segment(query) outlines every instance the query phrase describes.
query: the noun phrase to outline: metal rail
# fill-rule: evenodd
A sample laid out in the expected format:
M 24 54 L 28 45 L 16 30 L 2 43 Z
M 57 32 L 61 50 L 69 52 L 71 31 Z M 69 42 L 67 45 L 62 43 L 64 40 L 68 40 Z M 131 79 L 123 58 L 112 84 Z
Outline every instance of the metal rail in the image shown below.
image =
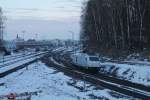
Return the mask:
M 25 63 L 24 63 L 13 68 L 11 68 L 5 71 L 0 73 L 0 78 L 2 78 L 14 72 L 16 72 L 16 71 L 26 67 L 27 66 L 32 63 L 38 60 L 39 59 L 40 59 L 49 52 L 44 52 L 33 56 L 31 56 L 25 59 L 19 60 L 21 61 L 25 61 L 23 60 L 29 59 L 34 57 L 36 58 L 30 61 Z M 15 64 L 15 63 L 20 61 L 16 61 L 12 63 L 9 65 L 14 64 Z M 35 57 L 38 56 L 37 58 Z
M 117 84 L 132 88 L 138 89 L 141 90 L 148 92 L 150 92 L 150 87 L 149 86 L 145 86 L 141 84 L 131 82 L 127 80 L 120 79 L 116 77 L 114 77 L 110 75 L 109 75 L 99 72 L 100 73 L 96 73 L 95 76 L 105 80 L 109 81 L 113 83 L 117 83 Z M 56 60 L 60 62 L 61 62 L 67 66 L 72 66 L 72 68 L 77 68 L 75 67 L 71 64 L 70 65 L 70 60 L 66 60 L 69 58 L 66 58 L 66 55 L 64 56 L 59 57 L 61 56 L 58 54 L 62 52 L 57 53 L 59 52 L 55 53 L 57 54 L 53 53 L 55 54 L 53 55 Z
M 0 60 L 0 63 L 4 63 L 8 61 L 13 60 L 17 58 L 18 60 L 18 58 L 22 58 L 24 55 L 24 57 L 32 54 L 36 54 L 37 53 L 32 53 L 30 54 L 23 54 L 15 56 L 9 57 L 10 58 L 5 58 L 5 57 Z
M 55 64 L 57 66 L 53 66 L 56 68 L 60 70 L 70 74 L 79 76 L 80 78 L 92 83 L 94 83 L 94 84 L 102 86 L 115 91 L 126 95 L 141 99 L 146 100 L 148 100 L 150 97 L 150 93 L 145 91 L 133 88 L 128 87 L 115 83 L 113 83 L 109 81 L 107 81 L 95 76 L 95 75 L 88 74 L 81 71 L 72 69 L 71 65 L 70 67 L 68 66 L 63 65 L 63 66 L 53 59 L 53 61 L 51 58 L 51 62 Z
M 17 62 L 31 58 L 39 55 L 39 53 L 33 53 L 31 56 L 31 54 L 24 56 L 19 57 L 21 56 L 17 57 L 16 56 L 16 60 L 13 60 L 10 62 L 0 65 L 0 68 L 2 68 L 9 65 L 13 64 Z

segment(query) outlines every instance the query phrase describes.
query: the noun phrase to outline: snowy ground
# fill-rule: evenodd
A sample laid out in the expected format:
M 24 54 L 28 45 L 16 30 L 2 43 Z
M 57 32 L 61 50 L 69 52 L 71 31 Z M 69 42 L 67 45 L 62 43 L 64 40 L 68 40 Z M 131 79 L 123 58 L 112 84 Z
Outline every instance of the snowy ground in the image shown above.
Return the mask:
M 123 60 L 119 59 L 121 60 L 111 60 L 110 58 L 100 57 L 100 72 L 102 73 L 106 73 L 104 74 L 108 75 L 121 79 L 129 81 L 135 83 L 144 85 L 150 87 L 150 56 L 149 59 L 147 58 L 145 58 L 138 54 L 134 54 L 129 56 L 125 59 Z
M 146 65 L 137 65 L 121 64 L 114 63 L 108 62 L 104 62 L 106 63 L 102 63 L 100 64 L 104 66 L 101 67 L 101 72 L 112 75 L 118 78 L 130 81 L 135 83 L 142 84 L 148 86 L 150 86 L 150 66 Z
M 0 95 L 6 95 L 13 92 L 19 94 L 19 93 L 30 92 L 40 91 L 42 92 L 37 95 L 33 95 L 31 100 L 95 100 L 99 99 L 104 100 L 128 100 L 132 98 L 122 97 L 122 95 L 119 99 L 119 95 L 112 91 L 101 87 L 98 88 L 86 82 L 79 80 L 72 79 L 72 78 L 65 75 L 61 72 L 59 72 L 53 69 L 49 68 L 44 64 L 39 61 L 39 62 L 33 64 L 28 66 L 28 70 L 24 69 L 21 70 L 5 77 L 1 79 L 0 80 L 0 84 L 3 83 L 3 85 L 0 85 Z

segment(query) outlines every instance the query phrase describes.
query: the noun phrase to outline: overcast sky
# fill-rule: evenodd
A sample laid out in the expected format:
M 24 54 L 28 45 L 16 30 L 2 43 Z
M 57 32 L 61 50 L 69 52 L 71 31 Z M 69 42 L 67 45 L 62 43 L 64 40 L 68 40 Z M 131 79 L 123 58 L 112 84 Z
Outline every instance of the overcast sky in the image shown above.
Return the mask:
M 24 37 L 27 39 L 36 37 L 35 34 L 38 34 L 38 39 L 53 39 L 57 38 L 62 39 L 67 39 L 71 38 L 71 33 L 68 31 L 73 31 L 75 34 L 75 38 L 77 39 L 79 38 L 80 26 L 81 6 L 82 8 L 83 2 L 84 0 L 0 0 L 0 7 L 2 7 L 4 13 L 4 17 L 5 15 L 7 19 L 5 22 L 6 27 L 5 30 L 5 39 L 11 39 L 15 38 L 18 33 L 20 37 L 23 37 L 23 35 L 22 31 L 25 31 Z

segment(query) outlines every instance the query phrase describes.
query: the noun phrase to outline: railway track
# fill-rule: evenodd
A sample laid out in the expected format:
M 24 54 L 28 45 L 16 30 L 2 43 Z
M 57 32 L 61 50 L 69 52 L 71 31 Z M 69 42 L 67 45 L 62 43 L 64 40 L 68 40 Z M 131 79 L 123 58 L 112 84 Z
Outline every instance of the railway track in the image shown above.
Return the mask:
M 33 54 L 35 54 L 35 52 L 28 52 L 27 54 L 23 54 L 23 53 L 15 55 L 9 56 L 4 56 L 0 58 L 0 63 L 4 63 L 4 62 L 12 60 L 16 58 L 20 58 L 18 57 L 22 58 L 21 57 Z
M 35 54 L 29 55 L 28 56 L 13 60 L 11 62 L 7 62 L 7 63 L 0 67 L 0 78 L 2 78 L 12 73 L 17 71 L 17 70 L 21 69 L 34 62 L 42 57 L 48 53 L 48 51 L 46 52 L 39 52 Z
M 120 79 L 116 77 L 106 74 L 102 73 L 98 72 L 100 73 L 95 74 L 95 76 L 105 80 L 109 80 L 111 82 L 126 86 L 127 87 L 135 88 L 141 90 L 145 91 L 150 92 L 150 87 L 149 86 L 145 86 L 141 84 L 131 82 L 127 80 Z M 52 56 L 56 58 L 55 59 L 61 63 L 63 62 L 66 66 L 73 66 L 73 68 L 77 68 L 75 67 L 71 64 L 70 63 L 69 64 L 70 60 L 69 61 L 67 55 L 64 55 L 60 57 L 61 56 L 57 54 L 60 54 L 60 52 L 58 53 L 59 52 L 56 53 Z
M 130 87 L 120 84 L 110 81 L 107 81 L 107 80 L 97 76 L 98 75 L 93 74 L 95 75 L 87 73 L 86 73 L 80 70 L 74 69 L 74 67 L 73 66 L 69 64 L 66 66 L 67 65 L 62 62 L 61 64 L 60 61 L 58 62 L 52 58 L 50 60 L 51 64 L 52 62 L 55 66 L 56 64 L 55 68 L 60 70 L 66 73 L 73 75 L 75 75 L 81 78 L 82 79 L 97 85 L 100 86 L 102 86 L 115 91 L 122 94 L 129 96 L 130 96 L 144 100 L 149 100 L 150 96 L 150 93 L 147 91 L 142 90 L 134 88 L 135 87 Z
M 4 59 L 8 59 L 19 56 L 24 55 L 31 54 L 32 53 L 36 53 L 32 51 L 31 52 L 27 51 L 23 51 L 25 52 L 20 52 L 12 55 L 2 56 L 0 57 L 0 61 Z
M 146 66 L 150 66 L 150 62 L 144 61 L 125 61 L 111 60 L 103 60 L 100 62 L 103 62 L 105 64 L 124 64 L 133 65 Z
M 4 62 L 5 63 L 0 63 L 0 68 L 2 68 L 6 66 L 10 65 L 17 62 L 31 58 L 39 55 L 43 53 L 42 52 L 38 52 L 36 53 L 35 53 L 24 55 L 17 56 L 10 59 Z

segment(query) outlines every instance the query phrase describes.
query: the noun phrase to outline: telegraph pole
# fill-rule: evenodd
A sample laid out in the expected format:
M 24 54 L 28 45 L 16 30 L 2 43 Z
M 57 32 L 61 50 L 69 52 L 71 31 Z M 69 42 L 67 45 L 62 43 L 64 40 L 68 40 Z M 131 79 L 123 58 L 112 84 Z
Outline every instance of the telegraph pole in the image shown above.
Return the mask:
M 23 50 L 24 54 L 23 54 L 25 57 L 25 42 L 24 35 L 26 31 L 23 30 L 22 32 L 23 38 Z
M 71 33 L 72 37 L 72 39 L 73 51 L 75 51 L 74 44 L 75 46 L 74 41 L 74 32 L 72 31 L 68 31 Z

